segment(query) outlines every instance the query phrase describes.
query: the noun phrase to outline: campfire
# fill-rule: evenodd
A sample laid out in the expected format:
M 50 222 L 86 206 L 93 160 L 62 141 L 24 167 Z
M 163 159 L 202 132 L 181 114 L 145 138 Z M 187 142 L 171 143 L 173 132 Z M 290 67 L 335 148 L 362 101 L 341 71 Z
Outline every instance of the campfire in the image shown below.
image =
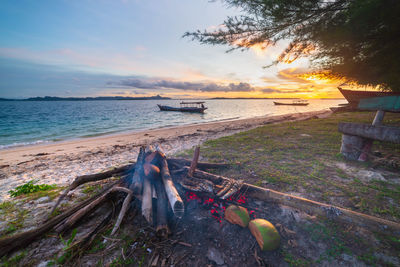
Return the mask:
M 86 183 L 119 177 L 117 180 L 113 179 L 102 188 L 101 192 L 69 208 L 60 214 L 50 218 L 39 227 L 32 230 L 1 239 L 0 244 L 0 257 L 20 248 L 25 247 L 44 234 L 52 230 L 59 234 L 71 230 L 108 200 L 112 200 L 118 213 L 109 238 L 115 236 L 124 220 L 125 216 L 130 209 L 140 213 L 150 226 L 154 228 L 158 240 L 167 240 L 172 233 L 171 222 L 179 221 L 190 213 L 189 205 L 201 205 L 208 213 L 209 217 L 214 219 L 220 224 L 224 223 L 225 219 L 234 223 L 236 219 L 230 220 L 226 218 L 226 210 L 232 206 L 239 208 L 234 211 L 245 210 L 249 219 L 255 222 L 249 228 L 260 244 L 259 239 L 253 230 L 261 218 L 265 217 L 265 211 L 260 210 L 260 205 L 255 205 L 255 200 L 264 203 L 281 204 L 313 214 L 323 216 L 336 221 L 363 226 L 367 226 L 371 229 L 390 231 L 399 231 L 400 227 L 397 223 L 359 213 L 345 209 L 305 199 L 244 183 L 244 181 L 232 179 L 210 173 L 204 170 L 227 168 L 229 164 L 199 162 L 200 148 L 196 147 L 192 162 L 184 159 L 167 158 L 160 147 L 149 146 L 140 148 L 136 162 L 131 164 L 100 173 L 77 177 L 73 182 L 60 196 L 51 213 L 53 213 L 69 192 Z M 114 211 L 110 211 L 98 222 L 94 223 L 98 225 L 92 229 L 75 244 L 84 249 L 89 247 L 92 241 L 101 234 L 101 229 L 111 221 L 114 215 Z M 126 224 L 131 223 L 125 219 Z

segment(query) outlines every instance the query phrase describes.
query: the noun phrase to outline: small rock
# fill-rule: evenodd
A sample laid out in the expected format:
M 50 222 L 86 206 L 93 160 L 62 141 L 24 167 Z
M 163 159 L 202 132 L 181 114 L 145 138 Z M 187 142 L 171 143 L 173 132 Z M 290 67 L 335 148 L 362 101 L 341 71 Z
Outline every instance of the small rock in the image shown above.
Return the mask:
M 342 254 L 342 257 L 344 261 L 350 261 L 354 258 L 353 257 L 347 254 Z
M 207 250 L 207 255 L 206 255 L 209 260 L 214 262 L 218 265 L 220 265 L 224 264 L 224 261 L 223 256 L 218 250 L 213 247 L 209 247 L 208 252 Z
M 36 200 L 37 203 L 45 203 L 50 201 L 50 197 L 46 196 L 44 197 L 42 197 Z
M 383 175 L 377 172 L 366 170 L 361 170 L 357 172 L 357 176 L 361 178 L 363 180 L 370 181 L 375 180 L 382 181 L 386 181 L 386 180 L 383 176 Z
M 300 134 L 300 136 L 305 137 L 313 137 L 311 135 L 307 134 Z

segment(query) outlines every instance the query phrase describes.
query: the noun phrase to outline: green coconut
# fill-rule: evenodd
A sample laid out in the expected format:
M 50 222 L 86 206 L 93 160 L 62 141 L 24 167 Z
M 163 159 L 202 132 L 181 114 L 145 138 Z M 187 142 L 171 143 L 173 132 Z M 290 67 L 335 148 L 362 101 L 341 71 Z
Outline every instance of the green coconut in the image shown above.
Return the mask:
M 249 228 L 253 236 L 256 238 L 257 242 L 262 250 L 273 250 L 279 247 L 280 243 L 280 236 L 278 232 L 274 226 L 268 221 L 264 219 L 255 219 L 249 222 Z
M 225 219 L 228 221 L 233 224 L 236 224 L 242 227 L 247 227 L 250 220 L 250 218 L 247 209 L 243 207 L 234 205 L 230 205 L 225 211 Z

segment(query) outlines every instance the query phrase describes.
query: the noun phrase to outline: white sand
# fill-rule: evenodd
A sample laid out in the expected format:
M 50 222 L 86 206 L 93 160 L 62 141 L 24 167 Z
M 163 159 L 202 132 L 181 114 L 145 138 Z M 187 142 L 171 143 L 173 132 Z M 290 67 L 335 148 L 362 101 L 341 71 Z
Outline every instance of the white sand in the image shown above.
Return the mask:
M 168 156 L 183 150 L 191 148 L 208 140 L 230 135 L 258 127 L 266 124 L 287 121 L 302 120 L 314 117 L 325 117 L 331 115 L 330 111 L 324 110 L 303 113 L 235 120 L 157 129 L 131 133 L 126 133 L 60 142 L 49 144 L 19 147 L 0 151 L 0 202 L 9 198 L 8 191 L 35 178 L 41 183 L 63 185 L 69 185 L 77 176 L 99 172 L 111 167 L 119 166 L 135 160 L 140 146 L 150 144 L 159 144 Z

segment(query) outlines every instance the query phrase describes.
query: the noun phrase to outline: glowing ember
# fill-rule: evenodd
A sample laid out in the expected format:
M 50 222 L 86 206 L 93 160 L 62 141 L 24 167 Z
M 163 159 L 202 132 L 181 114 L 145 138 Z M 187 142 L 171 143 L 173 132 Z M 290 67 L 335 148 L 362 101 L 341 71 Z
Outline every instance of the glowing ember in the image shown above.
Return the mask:
M 248 201 L 245 195 L 238 193 L 232 196 L 225 200 L 211 198 L 208 196 L 202 196 L 198 195 L 193 192 L 187 192 L 186 197 L 187 201 L 196 201 L 204 206 L 210 210 L 210 215 L 214 218 L 221 224 L 227 206 L 232 203 L 239 204 L 244 204 Z M 249 214 L 251 219 L 255 219 L 256 217 L 255 210 L 249 210 Z

